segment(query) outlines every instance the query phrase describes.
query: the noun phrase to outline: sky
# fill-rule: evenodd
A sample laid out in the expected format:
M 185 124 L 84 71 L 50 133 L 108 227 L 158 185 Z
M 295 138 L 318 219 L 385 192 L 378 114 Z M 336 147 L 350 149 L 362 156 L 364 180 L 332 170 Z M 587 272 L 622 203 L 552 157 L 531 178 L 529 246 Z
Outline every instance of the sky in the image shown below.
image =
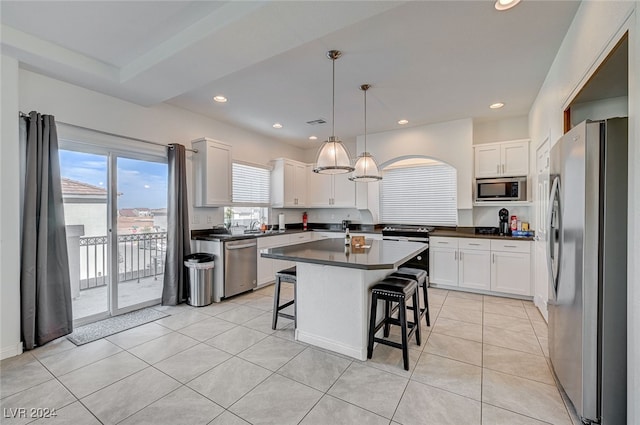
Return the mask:
M 118 208 L 167 208 L 167 164 L 117 157 L 117 191 L 122 194 L 118 197 Z M 107 188 L 107 156 L 72 151 L 60 150 L 59 155 L 61 170 L 61 176 L 67 178 L 97 186 Z

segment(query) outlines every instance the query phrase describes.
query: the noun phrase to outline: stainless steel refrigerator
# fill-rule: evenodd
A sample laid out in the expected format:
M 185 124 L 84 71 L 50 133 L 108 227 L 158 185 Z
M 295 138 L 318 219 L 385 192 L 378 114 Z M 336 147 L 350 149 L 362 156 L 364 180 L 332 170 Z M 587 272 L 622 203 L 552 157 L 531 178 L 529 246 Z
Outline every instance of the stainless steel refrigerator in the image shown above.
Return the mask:
M 627 245 L 627 191 L 628 137 L 626 117 L 601 121 L 585 121 L 570 130 L 552 147 L 550 175 L 552 183 L 548 219 L 549 229 L 548 262 L 550 274 L 549 303 L 549 351 L 554 373 L 584 423 L 596 422 L 605 425 L 626 424 L 626 379 Z

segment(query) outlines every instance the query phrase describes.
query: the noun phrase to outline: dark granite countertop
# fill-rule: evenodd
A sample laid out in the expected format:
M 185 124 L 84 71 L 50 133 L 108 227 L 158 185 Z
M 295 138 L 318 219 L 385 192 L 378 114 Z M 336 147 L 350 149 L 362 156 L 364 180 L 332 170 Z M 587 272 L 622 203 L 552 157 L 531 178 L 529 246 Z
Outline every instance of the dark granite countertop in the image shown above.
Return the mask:
M 204 229 L 202 230 L 193 230 L 191 234 L 191 239 L 194 240 L 217 241 L 231 241 L 263 237 L 302 233 L 303 229 L 294 229 L 282 231 L 274 230 L 276 231 L 270 231 L 263 233 L 252 233 L 236 235 L 226 234 L 212 234 L 210 229 Z
M 430 237 L 460 237 L 467 238 L 490 239 L 520 240 L 527 241 L 534 241 L 534 236 L 524 237 L 518 237 L 495 234 L 482 234 L 476 233 L 476 227 L 459 227 L 457 228 L 451 228 L 447 229 L 443 228 L 437 228 L 429 233 Z
M 371 248 L 346 248 L 342 239 L 326 239 L 294 245 L 261 250 L 261 257 L 284 260 L 367 270 L 390 269 L 396 268 L 427 248 L 426 244 L 419 242 L 413 242 L 378 240 L 366 240 Z

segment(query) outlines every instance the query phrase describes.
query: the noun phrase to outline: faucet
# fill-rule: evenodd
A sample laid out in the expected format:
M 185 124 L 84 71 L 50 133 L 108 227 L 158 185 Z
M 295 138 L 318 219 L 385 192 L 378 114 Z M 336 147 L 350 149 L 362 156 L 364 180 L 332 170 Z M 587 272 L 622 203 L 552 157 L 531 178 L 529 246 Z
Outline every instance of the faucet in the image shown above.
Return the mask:
M 256 230 L 256 225 L 260 224 L 259 223 L 258 221 L 252 221 L 250 224 L 250 229 L 251 231 Z

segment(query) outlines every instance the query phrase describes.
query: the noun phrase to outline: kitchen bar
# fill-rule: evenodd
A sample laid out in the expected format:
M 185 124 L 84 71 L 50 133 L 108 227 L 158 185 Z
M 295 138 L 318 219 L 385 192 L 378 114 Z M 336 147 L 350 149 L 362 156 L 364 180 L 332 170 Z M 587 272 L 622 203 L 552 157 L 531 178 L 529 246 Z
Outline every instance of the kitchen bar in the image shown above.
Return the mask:
M 346 247 L 342 239 L 328 239 L 263 250 L 260 255 L 267 258 L 295 261 L 297 270 L 296 296 L 297 316 L 296 340 L 307 343 L 361 360 L 366 360 L 367 331 L 370 297 L 368 289 L 408 260 L 414 257 L 428 248 L 427 243 L 381 240 L 366 240 L 367 248 Z

